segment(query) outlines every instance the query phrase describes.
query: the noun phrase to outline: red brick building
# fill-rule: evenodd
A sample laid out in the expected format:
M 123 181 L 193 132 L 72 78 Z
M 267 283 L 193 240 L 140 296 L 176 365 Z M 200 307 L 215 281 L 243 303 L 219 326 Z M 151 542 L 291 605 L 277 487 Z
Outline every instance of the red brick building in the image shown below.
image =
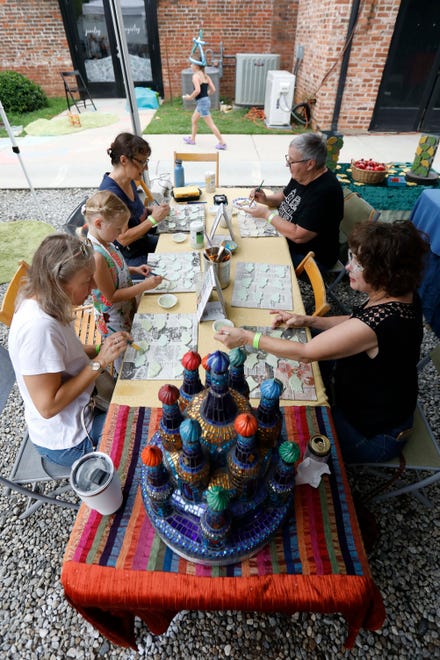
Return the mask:
M 338 130 L 344 133 L 372 130 L 440 131 L 440 28 L 438 0 L 249 0 L 120 0 L 135 83 L 152 86 L 166 98 L 180 96 L 182 92 L 182 70 L 188 67 L 188 55 L 201 27 L 209 63 L 221 68 L 220 97 L 232 101 L 236 97 L 237 53 L 280 54 L 279 69 L 296 73 L 295 102 L 316 98 L 313 113 L 319 128 Z M 123 81 L 116 49 L 109 0 L 0 0 L 0 25 L 2 40 L 0 69 L 19 71 L 41 85 L 49 95 L 63 95 L 60 71 L 76 68 L 82 71 L 93 97 L 124 96 Z

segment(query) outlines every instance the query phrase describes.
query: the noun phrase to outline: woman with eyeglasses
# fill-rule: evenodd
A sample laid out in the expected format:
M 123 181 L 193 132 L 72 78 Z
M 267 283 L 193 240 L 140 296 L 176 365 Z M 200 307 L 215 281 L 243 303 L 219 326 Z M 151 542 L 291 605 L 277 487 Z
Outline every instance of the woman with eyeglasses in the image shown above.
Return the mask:
M 398 455 L 411 430 L 417 397 L 417 366 L 423 334 L 423 321 L 420 301 L 416 291 L 422 279 L 426 254 L 429 248 L 425 238 L 409 220 L 391 223 L 365 222 L 356 226 L 349 238 L 349 256 L 346 268 L 352 289 L 366 294 L 366 301 L 348 316 L 316 317 L 274 310 L 273 328 L 284 324 L 288 327 L 307 327 L 318 333 L 306 344 L 271 337 L 240 328 L 224 328 L 214 337 L 230 349 L 246 344 L 277 356 L 305 362 L 334 360 L 334 368 L 328 394 L 333 396 L 333 417 L 344 458 L 348 462 L 386 461 Z
M 19 295 L 9 334 L 9 352 L 25 408 L 25 416 L 30 438 L 40 455 L 59 465 L 70 466 L 80 457 L 92 451 L 99 441 L 105 419 L 105 413 L 93 411 L 90 401 L 96 379 L 125 349 L 130 336 L 127 332 L 116 332 L 100 346 L 82 344 L 75 333 L 72 321 L 74 307 L 83 304 L 94 286 L 95 261 L 93 248 L 76 237 L 65 234 L 52 234 L 45 238 L 35 253 L 24 284 Z
M 297 266 L 309 251 L 313 251 L 319 267 L 324 271 L 334 265 L 339 257 L 339 226 L 343 216 L 343 194 L 341 186 L 334 173 L 326 168 L 327 152 L 326 139 L 319 133 L 304 133 L 293 138 L 285 158 L 291 177 L 289 183 L 282 191 L 266 193 L 259 188 L 252 190 L 250 196 L 256 203 L 245 211 L 254 217 L 266 219 L 281 234 L 286 237 L 293 265 Z
M 158 239 L 154 234 L 155 227 L 169 214 L 170 208 L 168 204 L 155 205 L 150 208 L 145 206 L 138 193 L 136 181 L 142 179 L 144 171 L 148 166 L 151 150 L 149 144 L 141 137 L 128 133 L 120 133 L 111 145 L 107 152 L 110 157 L 112 166 L 111 172 L 105 173 L 99 189 L 112 191 L 125 203 L 130 212 L 130 217 L 127 230 L 120 234 L 115 242 L 129 266 L 139 266 L 146 263 L 148 254 L 155 251 Z

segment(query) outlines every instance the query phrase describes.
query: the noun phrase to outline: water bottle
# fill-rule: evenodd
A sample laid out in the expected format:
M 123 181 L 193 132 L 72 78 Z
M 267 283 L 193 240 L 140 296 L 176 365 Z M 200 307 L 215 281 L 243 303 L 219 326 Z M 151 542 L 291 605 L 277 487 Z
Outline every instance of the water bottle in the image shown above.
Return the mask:
M 175 183 L 175 187 L 184 187 L 185 183 L 184 174 L 184 169 L 181 160 L 176 160 L 175 163 L 174 173 Z

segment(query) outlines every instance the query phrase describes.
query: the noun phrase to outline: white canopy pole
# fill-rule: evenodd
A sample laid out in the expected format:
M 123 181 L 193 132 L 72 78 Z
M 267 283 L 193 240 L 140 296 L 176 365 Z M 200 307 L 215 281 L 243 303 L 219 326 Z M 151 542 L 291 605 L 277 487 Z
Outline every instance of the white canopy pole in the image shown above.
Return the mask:
M 44 219 L 43 213 L 38 201 L 36 194 L 29 177 L 22 159 L 19 147 L 15 139 L 1 100 L 0 101 L 0 115 L 11 142 L 12 144 L 12 150 L 18 157 L 29 187 L 34 199 L 37 210 L 41 220 L 45 220 Z
M 138 110 L 130 64 L 129 54 L 123 20 L 122 9 L 121 11 L 120 0 L 109 0 L 113 23 L 118 49 L 118 55 L 120 60 L 126 93 L 127 99 L 129 104 L 133 128 L 133 132 L 138 136 L 142 135 Z

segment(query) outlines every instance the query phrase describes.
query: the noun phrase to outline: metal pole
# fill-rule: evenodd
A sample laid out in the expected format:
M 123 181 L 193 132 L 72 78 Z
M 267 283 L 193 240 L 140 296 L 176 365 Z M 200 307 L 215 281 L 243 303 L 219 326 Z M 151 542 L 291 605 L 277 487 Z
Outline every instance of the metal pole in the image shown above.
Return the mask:
M 20 150 L 14 136 L 6 114 L 3 105 L 0 99 L 0 115 L 11 142 L 12 144 L 12 150 L 18 157 L 29 187 L 34 199 L 41 220 L 45 220 L 44 219 L 43 213 L 38 201 L 36 194 L 26 170 L 25 166 L 21 157 Z
M 118 56 L 120 60 L 127 100 L 129 105 L 134 135 L 142 136 L 138 109 L 134 89 L 134 84 L 131 71 L 128 48 L 124 26 L 122 12 L 120 4 L 120 0 L 109 0 L 113 23 L 118 49 Z

